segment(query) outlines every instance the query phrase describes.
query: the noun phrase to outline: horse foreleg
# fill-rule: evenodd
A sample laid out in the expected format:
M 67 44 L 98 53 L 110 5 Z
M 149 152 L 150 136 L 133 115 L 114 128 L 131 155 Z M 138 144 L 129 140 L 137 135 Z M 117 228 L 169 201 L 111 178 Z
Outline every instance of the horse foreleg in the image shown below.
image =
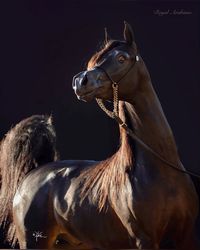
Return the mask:
M 181 237 L 177 237 L 175 240 L 176 248 L 178 250 L 189 250 L 187 249 L 194 250 L 199 250 L 199 245 L 198 247 L 197 242 L 193 233 L 192 232 L 188 232 Z
M 143 250 L 144 249 L 149 249 L 156 250 L 160 249 L 159 246 L 159 244 L 158 243 L 154 243 L 150 241 L 138 240 L 137 239 L 136 244 L 138 248 L 139 249 Z
M 145 237 L 138 237 L 140 238 L 136 238 L 136 247 L 137 245 L 138 249 L 144 250 L 142 249 L 149 249 L 156 250 L 160 249 L 159 247 L 159 243 L 155 240 Z
M 193 223 L 185 223 L 184 226 L 183 230 L 182 230 L 178 233 L 176 233 L 174 239 L 175 239 L 176 249 L 181 250 L 189 250 L 187 249 L 194 250 L 198 250 L 199 248 L 199 246 L 198 246 L 194 231 L 194 227 Z

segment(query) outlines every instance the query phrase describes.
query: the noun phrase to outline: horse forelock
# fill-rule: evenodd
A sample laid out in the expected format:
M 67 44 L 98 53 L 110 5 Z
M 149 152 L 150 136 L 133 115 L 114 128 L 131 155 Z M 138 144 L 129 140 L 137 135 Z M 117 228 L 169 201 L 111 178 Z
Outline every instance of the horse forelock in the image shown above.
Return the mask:
M 134 164 L 133 159 L 133 153 L 130 145 L 128 136 L 126 132 L 123 128 L 120 128 L 120 146 L 118 150 L 114 155 L 107 159 L 101 162 L 95 166 L 90 167 L 82 172 L 80 176 L 80 180 L 82 184 L 81 188 L 81 202 L 83 202 L 86 198 L 91 199 L 94 204 L 97 204 L 99 211 L 106 209 L 106 205 L 108 200 L 112 203 L 116 200 L 120 192 L 125 188 L 127 177 L 127 170 L 132 168 Z M 120 118 L 126 122 L 126 118 L 125 111 L 128 111 L 131 118 L 137 123 L 137 118 L 136 114 L 132 105 L 130 106 L 126 103 L 120 101 L 119 110 Z M 129 110 L 127 108 L 128 105 Z

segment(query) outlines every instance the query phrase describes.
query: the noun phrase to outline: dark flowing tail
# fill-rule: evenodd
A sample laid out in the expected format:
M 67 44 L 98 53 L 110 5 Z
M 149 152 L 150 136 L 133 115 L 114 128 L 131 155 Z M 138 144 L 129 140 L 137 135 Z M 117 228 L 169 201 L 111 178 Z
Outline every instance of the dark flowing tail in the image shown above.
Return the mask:
M 1 187 L 0 194 L 0 222 L 1 228 L 3 227 L 6 232 L 6 240 L 10 242 L 13 246 L 16 244 L 15 233 L 15 228 L 12 217 L 12 207 L 13 199 L 19 184 L 26 175 L 28 173 L 32 170 L 45 163 L 57 160 L 56 141 L 56 136 L 51 117 L 42 115 L 35 115 L 23 120 L 10 130 L 5 136 L 0 145 L 0 183 Z

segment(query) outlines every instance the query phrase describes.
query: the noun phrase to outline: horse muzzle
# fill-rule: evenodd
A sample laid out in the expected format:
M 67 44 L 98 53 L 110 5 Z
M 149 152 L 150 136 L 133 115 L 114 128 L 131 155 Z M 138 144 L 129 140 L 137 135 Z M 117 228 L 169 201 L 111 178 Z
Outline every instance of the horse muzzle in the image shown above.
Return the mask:
M 73 77 L 72 86 L 73 89 L 76 95 L 79 100 L 82 100 L 87 102 L 90 101 L 96 97 L 97 97 L 97 94 L 102 87 L 99 79 L 98 74 L 95 73 L 90 71 L 82 71 Z

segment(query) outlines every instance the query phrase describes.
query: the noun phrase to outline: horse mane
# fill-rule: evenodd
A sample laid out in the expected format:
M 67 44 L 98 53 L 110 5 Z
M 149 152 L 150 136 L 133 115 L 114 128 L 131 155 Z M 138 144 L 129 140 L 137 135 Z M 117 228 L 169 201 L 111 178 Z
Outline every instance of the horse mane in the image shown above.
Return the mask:
M 129 143 L 129 138 L 125 130 L 120 127 L 120 146 L 117 152 L 106 160 L 102 161 L 98 164 L 96 166 L 92 166 L 83 171 L 80 176 L 82 184 L 81 197 L 81 202 L 90 195 L 93 203 L 97 204 L 99 211 L 100 211 L 106 208 L 106 204 L 108 200 L 111 202 L 117 199 L 119 194 L 123 189 L 125 185 L 127 178 L 127 173 L 133 166 L 134 160 L 133 153 L 131 147 Z M 125 122 L 127 122 L 127 116 L 124 114 L 128 112 L 129 118 L 135 122 L 133 123 L 137 125 L 138 119 L 133 106 L 125 102 L 120 101 L 119 106 L 119 115 L 121 119 Z
M 16 244 L 15 231 L 12 215 L 12 205 L 14 196 L 19 185 L 27 173 L 45 163 L 57 160 L 56 141 L 56 136 L 51 117 L 42 115 L 35 115 L 21 121 L 6 134 L 0 145 L 0 172 L 1 176 L 0 205 L 0 225 L 3 227 L 7 234 L 7 240 L 12 243 L 13 247 Z

